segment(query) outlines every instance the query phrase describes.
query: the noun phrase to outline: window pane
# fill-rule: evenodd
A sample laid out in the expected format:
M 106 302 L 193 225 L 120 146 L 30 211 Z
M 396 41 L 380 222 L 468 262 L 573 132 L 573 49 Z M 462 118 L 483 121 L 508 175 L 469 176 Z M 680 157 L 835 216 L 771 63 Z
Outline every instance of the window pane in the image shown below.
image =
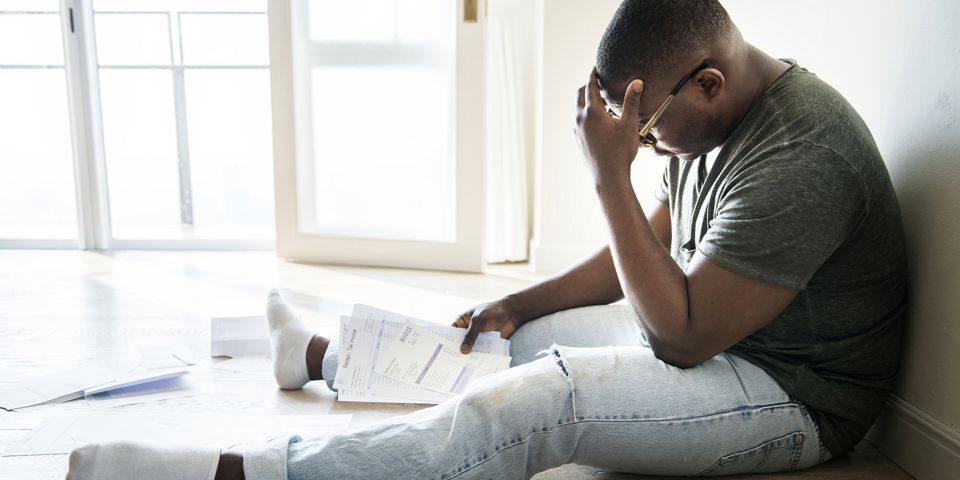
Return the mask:
M 48 11 L 55 12 L 59 11 L 59 0 L 0 0 L 0 11 Z
M 452 241 L 455 237 L 454 214 L 453 117 L 452 78 L 446 69 L 425 66 L 371 67 L 315 67 L 312 71 L 312 108 L 314 163 L 302 169 L 313 174 L 301 175 L 301 222 L 301 230 L 310 233 L 416 240 Z
M 100 69 L 100 85 L 111 218 L 114 238 L 161 238 L 179 235 L 180 221 L 180 202 L 178 164 L 172 79 L 171 72 L 162 70 L 120 70 Z
M 181 38 L 183 43 L 184 65 L 268 65 L 269 61 L 267 26 L 266 14 L 181 14 L 180 19 Z
M 0 224 L 0 237 L 24 239 L 74 239 L 78 238 L 71 136 L 65 74 L 62 68 L 30 69 L 7 68 L 0 70 L 0 170 Z M 0 64 L 30 66 L 60 66 L 64 64 L 59 13 L 37 14 L 0 14 L 0 60 Z M 58 8 L 56 2 L 6 2 L 0 3 L 0 9 L 33 11 Z
M 167 14 L 107 14 L 99 13 L 95 15 L 98 61 L 99 65 L 171 65 L 171 51 L 168 18 Z
M 273 176 L 269 71 L 265 69 L 251 70 L 187 70 L 185 74 L 194 216 L 195 224 L 199 227 L 214 230 L 229 227 L 242 231 L 246 237 L 269 238 L 274 237 Z
M 351 1 L 333 0 L 312 0 L 308 2 L 310 29 L 310 38 L 315 41 L 342 42 L 393 42 L 395 35 L 396 6 L 394 0 L 355 0 Z
M 59 14 L 53 13 L 45 14 L 0 14 L 0 64 L 9 65 L 63 65 L 63 47 Z
M 448 37 L 451 33 L 450 28 L 453 24 L 455 13 L 454 3 L 447 0 L 397 0 L 397 38 L 399 42 L 412 43 L 441 42 L 447 44 L 453 43 Z
M 0 137 L 0 208 L 0 238 L 61 239 L 77 238 L 75 193 L 65 74 L 62 69 L 0 69 Z
M 346 2 L 339 0 L 311 0 L 308 4 L 310 32 L 310 39 L 320 42 L 399 43 L 421 43 L 439 41 L 449 42 L 448 34 L 455 8 L 455 3 L 448 0 L 357 0 Z
M 227 12 L 266 12 L 266 0 L 143 0 L 94 0 L 93 4 L 95 11 L 121 11 L 125 12 L 134 11 L 143 12 L 171 10 L 182 11 Z

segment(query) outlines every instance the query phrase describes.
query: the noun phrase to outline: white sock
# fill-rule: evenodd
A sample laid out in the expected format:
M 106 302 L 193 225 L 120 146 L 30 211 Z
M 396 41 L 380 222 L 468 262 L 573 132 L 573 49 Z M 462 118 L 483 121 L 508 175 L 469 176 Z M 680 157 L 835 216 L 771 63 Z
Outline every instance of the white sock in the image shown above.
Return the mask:
M 307 347 L 315 334 L 301 322 L 281 298 L 277 290 L 272 290 L 269 294 L 266 311 L 271 337 L 272 357 L 275 379 L 279 387 L 286 390 L 294 390 L 302 388 L 310 380 L 306 362 Z
M 101 444 L 88 445 L 76 449 L 70 454 L 67 480 L 125 480 L 133 478 L 145 480 L 214 480 L 220 456 L 220 449 L 205 447 L 172 447 L 141 444 L 126 442 L 109 442 Z

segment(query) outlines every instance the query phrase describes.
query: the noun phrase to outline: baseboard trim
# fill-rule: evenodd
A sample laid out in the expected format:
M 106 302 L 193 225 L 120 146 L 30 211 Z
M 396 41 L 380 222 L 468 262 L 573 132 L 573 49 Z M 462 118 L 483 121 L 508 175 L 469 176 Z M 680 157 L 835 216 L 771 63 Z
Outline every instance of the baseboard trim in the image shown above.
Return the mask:
M 892 395 L 884 407 L 878 420 L 867 434 L 867 440 L 881 452 L 918 480 L 938 480 L 955 477 L 960 470 L 960 433 L 897 395 Z

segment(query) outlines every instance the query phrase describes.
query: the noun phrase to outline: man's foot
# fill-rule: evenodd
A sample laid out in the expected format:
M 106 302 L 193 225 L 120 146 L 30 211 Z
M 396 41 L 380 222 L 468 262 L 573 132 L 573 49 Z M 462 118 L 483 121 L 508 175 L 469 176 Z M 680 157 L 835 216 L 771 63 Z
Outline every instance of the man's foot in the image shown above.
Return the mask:
M 243 469 L 243 458 L 242 454 L 231 452 L 222 452 L 220 458 L 216 473 L 214 480 L 245 480 Z
M 156 446 L 126 442 L 109 442 L 101 444 L 89 445 L 75 449 L 70 455 L 67 480 L 115 480 L 135 478 L 146 480 L 214 480 L 220 457 L 220 450 L 215 448 L 192 447 L 194 448 Z
M 308 346 L 306 356 L 306 361 L 308 373 L 310 380 L 322 380 L 322 365 L 325 354 L 330 342 L 329 340 L 319 335 L 315 335 L 311 340 Z
M 302 388 L 311 378 L 311 373 L 308 369 L 308 347 L 316 343 L 314 340 L 315 334 L 301 322 L 281 298 L 277 290 L 272 290 L 269 295 L 266 310 L 271 338 L 273 369 L 276 382 L 281 389 L 294 390 Z

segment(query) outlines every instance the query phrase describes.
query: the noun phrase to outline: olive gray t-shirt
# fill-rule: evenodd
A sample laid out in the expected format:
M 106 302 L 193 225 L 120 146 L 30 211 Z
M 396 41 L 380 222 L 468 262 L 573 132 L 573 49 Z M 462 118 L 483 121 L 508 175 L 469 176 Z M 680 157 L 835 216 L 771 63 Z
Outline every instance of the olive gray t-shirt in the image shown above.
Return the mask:
M 898 366 L 900 332 L 907 299 L 905 248 L 897 199 L 882 158 L 865 123 L 840 94 L 809 71 L 793 64 L 754 104 L 720 150 L 712 167 L 707 170 L 704 157 L 692 161 L 670 158 L 657 198 L 670 206 L 672 221 L 671 254 L 684 271 L 695 250 L 720 267 L 770 284 L 800 290 L 797 296 L 781 315 L 728 350 L 766 370 L 792 397 L 807 405 L 819 426 L 823 443 L 835 458 L 852 449 L 873 422 L 893 385 Z

